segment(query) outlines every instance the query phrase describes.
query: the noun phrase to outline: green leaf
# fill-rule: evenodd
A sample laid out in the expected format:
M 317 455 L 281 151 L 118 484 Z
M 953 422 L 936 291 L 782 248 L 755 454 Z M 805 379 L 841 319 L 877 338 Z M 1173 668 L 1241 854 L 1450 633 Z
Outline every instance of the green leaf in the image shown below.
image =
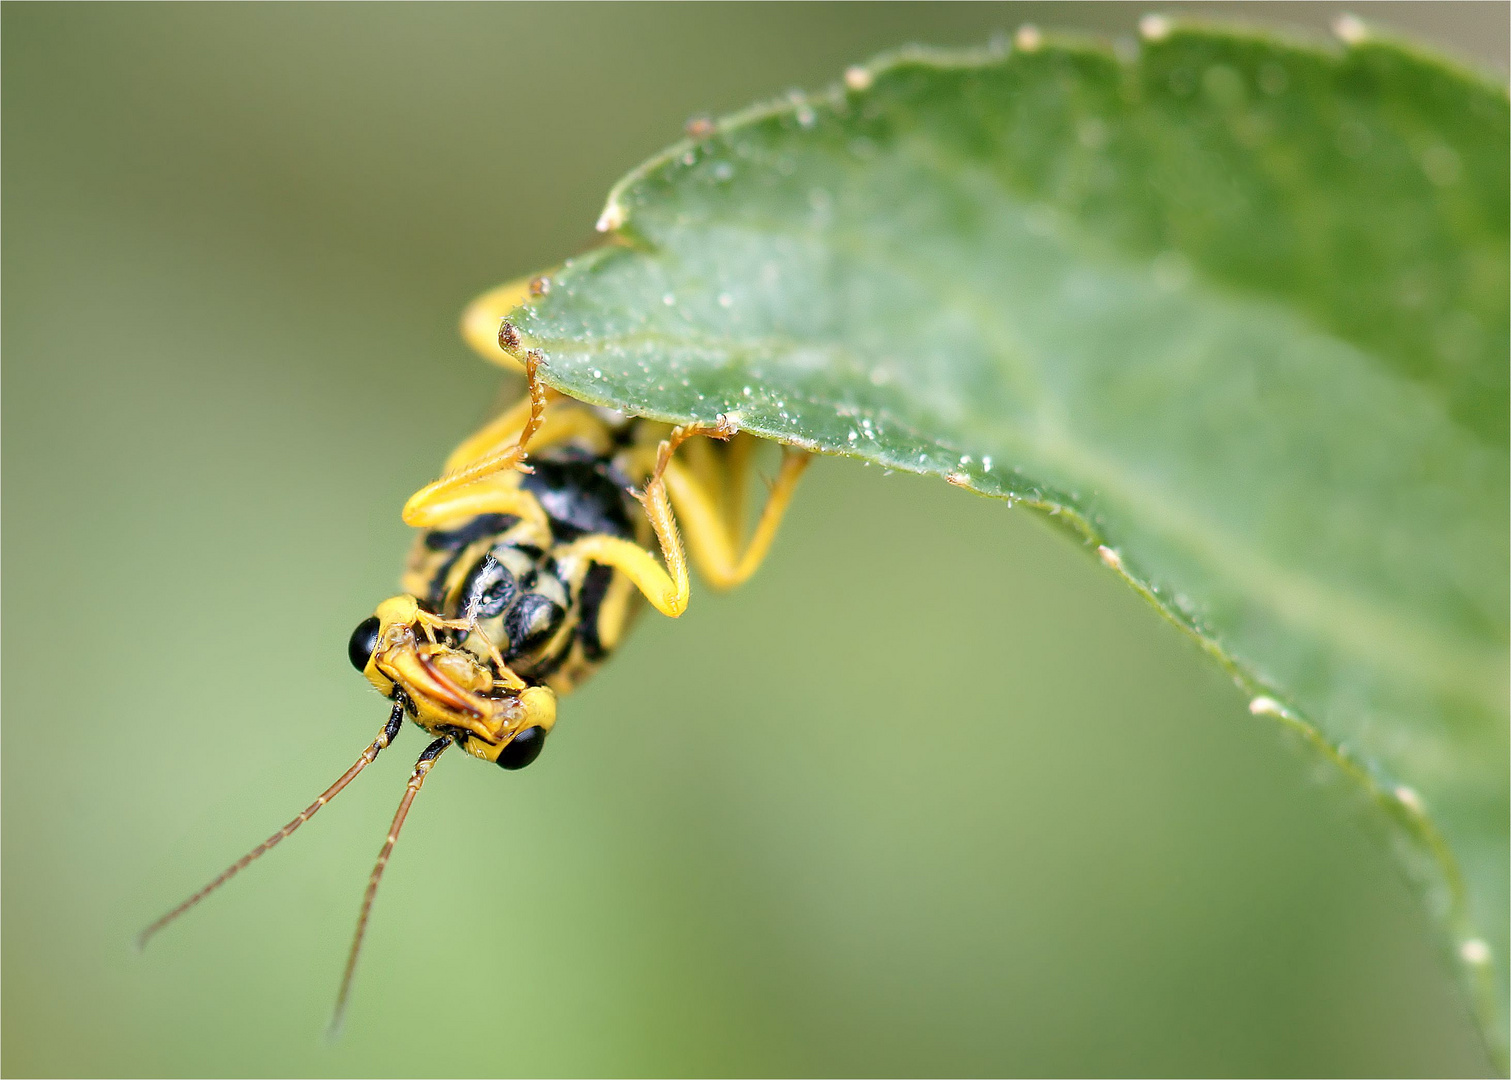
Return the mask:
M 1439 922 L 1493 1049 L 1505 1064 L 1508 909 L 1508 104 L 1505 90 L 1416 49 L 1347 27 L 1350 44 L 1329 50 L 1254 34 L 1147 20 L 1138 55 L 1021 32 L 1014 46 L 964 53 L 910 49 L 849 71 L 840 87 L 733 116 L 643 165 L 615 188 L 600 226 L 619 242 L 568 263 L 551 277 L 549 292 L 513 316 L 524 348 L 542 350 L 546 380 L 575 397 L 674 422 L 732 416 L 746 430 L 805 447 L 925 474 L 1053 516 L 1229 669 L 1251 696 L 1253 713 L 1278 719 L 1355 782 Z

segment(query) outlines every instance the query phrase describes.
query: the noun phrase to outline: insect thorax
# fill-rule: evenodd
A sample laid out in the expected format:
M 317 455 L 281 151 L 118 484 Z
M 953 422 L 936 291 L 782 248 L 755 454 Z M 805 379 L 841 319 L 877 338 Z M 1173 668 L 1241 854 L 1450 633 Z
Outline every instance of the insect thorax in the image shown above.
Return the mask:
M 402 584 L 425 608 L 448 619 L 468 619 L 493 644 L 511 670 L 530 683 L 547 685 L 559 694 L 569 692 L 607 658 L 640 605 L 634 585 L 615 570 L 573 554 L 569 545 L 583 535 L 607 535 L 644 543 L 649 528 L 628 490 L 629 483 L 607 459 L 570 446 L 532 457 L 533 474 L 512 474 L 508 482 L 532 494 L 544 513 L 545 525 L 513 514 L 486 513 L 446 522 L 419 535 L 411 554 Z M 493 653 L 477 634 L 456 632 L 453 641 L 491 667 Z

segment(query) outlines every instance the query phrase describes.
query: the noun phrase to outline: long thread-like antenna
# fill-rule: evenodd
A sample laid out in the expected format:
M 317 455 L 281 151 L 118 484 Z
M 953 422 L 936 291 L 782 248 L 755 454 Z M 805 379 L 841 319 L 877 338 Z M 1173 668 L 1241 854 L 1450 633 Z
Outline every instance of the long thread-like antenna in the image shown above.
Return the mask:
M 292 821 L 232 865 L 197 892 L 142 931 L 136 941 L 138 949 L 142 949 L 154 935 L 204 899 L 257 859 L 290 835 L 342 790 L 394 740 L 402 724 L 406 699 L 400 692 L 396 696 L 392 712 L 382 732 L 345 773 Z
M 419 757 L 370 877 L 364 896 L 355 933 L 343 975 L 329 1031 L 333 1037 L 339 1031 L 348 999 L 352 981 L 369 916 L 377 889 L 410 807 L 434 762 L 452 741 L 448 736 L 433 741 Z

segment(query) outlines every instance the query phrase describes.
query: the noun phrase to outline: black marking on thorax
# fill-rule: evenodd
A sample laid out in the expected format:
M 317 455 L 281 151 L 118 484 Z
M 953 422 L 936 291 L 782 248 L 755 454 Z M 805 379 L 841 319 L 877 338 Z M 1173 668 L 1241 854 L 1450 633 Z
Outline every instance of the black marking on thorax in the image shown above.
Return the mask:
M 628 482 L 607 460 L 574 448 L 566 448 L 552 456 L 531 461 L 535 472 L 523 476 L 522 486 L 535 495 L 550 519 L 553 535 L 558 542 L 567 542 L 585 534 L 604 534 L 630 539 L 635 535 L 626 507 Z
M 580 641 L 582 658 L 595 663 L 606 655 L 597 630 L 601 607 L 614 573 L 611 567 L 593 563 L 570 580 L 551 553 L 583 535 L 606 535 L 635 540 L 628 480 L 608 460 L 578 448 L 564 447 L 530 459 L 534 472 L 520 476 L 521 487 L 535 495 L 547 515 L 553 546 L 546 550 L 508 535 L 521 524 L 517 516 L 502 514 L 482 514 L 452 529 L 432 531 L 424 536 L 424 547 L 445 555 L 429 575 L 426 605 L 447 617 L 475 620 L 511 664 L 528 657 L 517 672 L 533 681 L 542 681 L 563 667 Z M 576 623 L 564 632 L 563 622 Z
M 519 519 L 511 514 L 483 514 L 471 519 L 458 528 L 450 530 L 430 530 L 424 536 L 424 544 L 432 550 L 459 552 L 483 537 L 503 534 L 516 525 Z

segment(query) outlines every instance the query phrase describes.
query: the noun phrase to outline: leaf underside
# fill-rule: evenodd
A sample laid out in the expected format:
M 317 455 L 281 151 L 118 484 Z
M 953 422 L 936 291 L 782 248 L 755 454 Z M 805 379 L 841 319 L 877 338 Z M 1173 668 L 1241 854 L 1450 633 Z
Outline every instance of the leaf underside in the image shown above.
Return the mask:
M 1093 42 L 1019 35 L 1018 45 L 964 53 L 909 49 L 847 72 L 843 85 L 732 116 L 638 168 L 614 189 L 601 225 L 614 241 L 551 274 L 549 291 L 512 315 L 523 349 L 541 350 L 547 382 L 587 401 L 674 422 L 731 417 L 754 434 L 924 474 L 1054 515 L 1236 676 L 1258 714 L 1275 716 L 1354 780 L 1438 920 L 1496 1058 L 1505 1066 L 1508 923 L 1508 273 L 1508 103 L 1505 90 L 1405 44 L 1368 36 L 1332 50 L 1255 33 L 1162 22 L 1132 57 Z

